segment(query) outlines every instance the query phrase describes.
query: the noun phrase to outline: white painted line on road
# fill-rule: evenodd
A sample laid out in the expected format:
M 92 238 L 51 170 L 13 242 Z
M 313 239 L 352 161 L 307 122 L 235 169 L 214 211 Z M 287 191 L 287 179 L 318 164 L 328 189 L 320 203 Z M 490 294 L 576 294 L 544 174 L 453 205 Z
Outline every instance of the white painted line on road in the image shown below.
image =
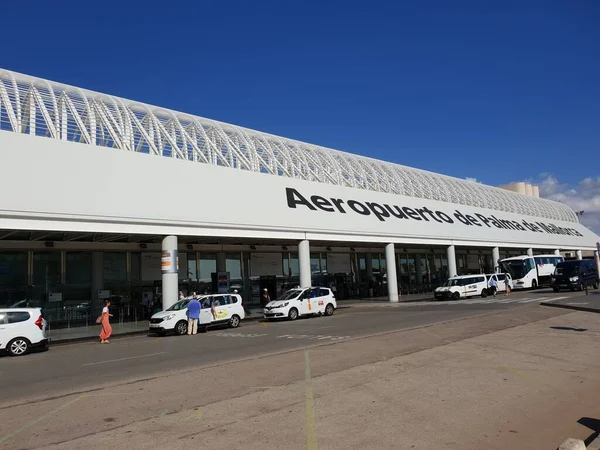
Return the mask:
M 562 300 L 570 297 L 566 296 L 561 296 L 559 297 L 552 298 L 548 300 L 546 301 L 553 301 Z
M 518 302 L 521 303 L 540 302 L 544 301 L 548 298 L 546 297 L 541 297 L 543 298 L 538 298 L 530 299 Z
M 134 356 L 130 357 L 116 359 L 97 362 L 89 363 L 82 365 L 82 367 L 86 367 L 96 365 L 110 363 L 123 361 L 128 360 L 137 359 L 147 357 L 156 356 L 164 354 L 166 354 L 169 352 L 157 352 L 159 353 L 154 353 L 150 354 Z

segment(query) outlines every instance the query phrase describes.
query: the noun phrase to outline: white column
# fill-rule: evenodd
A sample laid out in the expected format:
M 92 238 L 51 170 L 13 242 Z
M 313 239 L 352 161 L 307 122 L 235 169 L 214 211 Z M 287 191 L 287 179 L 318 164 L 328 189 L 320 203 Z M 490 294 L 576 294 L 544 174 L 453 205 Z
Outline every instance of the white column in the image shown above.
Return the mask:
M 554 255 L 556 256 L 560 256 L 560 251 L 559 249 L 555 249 L 554 251 Z
M 166 310 L 178 301 L 178 273 L 177 254 L 178 244 L 176 236 L 168 236 L 163 239 L 162 244 L 161 270 L 162 272 L 162 306 L 163 310 Z
M 577 260 L 581 260 L 583 259 L 582 252 L 581 250 L 577 250 L 576 255 Z
M 390 302 L 399 302 L 398 292 L 397 279 L 396 263 L 395 248 L 393 243 L 391 243 L 386 245 L 385 252 L 386 263 L 387 277 L 388 297 Z
M 448 267 L 449 277 L 453 277 L 457 275 L 456 259 L 455 252 L 455 247 L 456 246 L 452 245 L 447 248 L 447 253 Z
M 500 255 L 498 247 L 494 247 L 492 250 L 493 270 L 493 272 L 496 272 L 498 270 L 499 264 Z
M 529 256 L 533 256 L 533 250 L 534 249 L 530 248 L 528 249 L 527 250 L 527 255 Z
M 298 248 L 299 267 L 300 275 L 300 287 L 303 288 L 311 287 L 312 283 L 311 276 L 310 253 L 310 245 L 308 240 L 304 240 L 299 243 Z
M 597 249 L 595 252 L 594 250 L 594 256 L 596 263 L 599 275 L 600 273 L 600 253 Z

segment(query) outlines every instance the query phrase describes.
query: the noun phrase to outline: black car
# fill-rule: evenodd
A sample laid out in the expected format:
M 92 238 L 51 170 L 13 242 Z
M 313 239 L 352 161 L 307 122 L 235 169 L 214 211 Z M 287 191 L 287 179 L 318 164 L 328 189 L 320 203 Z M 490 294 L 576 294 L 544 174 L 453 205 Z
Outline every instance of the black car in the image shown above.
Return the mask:
M 561 288 L 573 290 L 577 289 L 582 291 L 587 286 L 598 290 L 599 280 L 598 269 L 595 260 L 571 260 L 558 263 L 552 276 L 552 287 L 554 292 L 558 292 Z

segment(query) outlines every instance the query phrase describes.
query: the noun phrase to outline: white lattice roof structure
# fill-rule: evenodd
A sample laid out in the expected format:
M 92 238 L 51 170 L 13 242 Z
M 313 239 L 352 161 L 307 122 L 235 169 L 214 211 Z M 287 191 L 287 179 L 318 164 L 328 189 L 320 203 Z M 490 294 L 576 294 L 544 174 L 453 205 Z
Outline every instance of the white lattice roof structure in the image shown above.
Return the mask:
M 473 182 L 343 152 L 195 116 L 0 69 L 0 130 L 4 130 L 137 152 L 299 179 L 440 201 L 569 222 L 578 222 L 576 213 L 564 204 L 511 192 Z

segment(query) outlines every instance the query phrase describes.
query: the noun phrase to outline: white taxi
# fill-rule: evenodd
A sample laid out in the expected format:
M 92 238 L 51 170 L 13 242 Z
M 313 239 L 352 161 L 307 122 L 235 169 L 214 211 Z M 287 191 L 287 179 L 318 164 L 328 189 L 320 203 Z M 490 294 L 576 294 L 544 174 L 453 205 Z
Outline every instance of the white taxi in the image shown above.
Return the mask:
M 237 294 L 215 294 L 211 295 L 200 296 L 201 308 L 198 326 L 198 331 L 205 331 L 210 327 L 226 325 L 233 328 L 237 328 L 245 317 L 241 296 Z M 188 320 L 187 315 L 187 306 L 192 297 L 188 297 L 179 301 L 166 310 L 154 314 L 149 321 L 149 330 L 150 332 L 162 335 L 172 332 L 178 335 L 182 335 L 187 333 Z
M 450 299 L 457 300 L 461 298 L 468 298 L 473 296 L 480 295 L 485 298 L 488 294 L 488 280 L 486 276 L 482 274 L 483 275 L 474 275 L 458 276 L 450 278 L 440 287 L 436 288 L 434 291 L 434 297 L 437 299 Z
M 277 299 L 268 303 L 264 309 L 264 318 L 269 319 L 287 318 L 291 320 L 296 320 L 299 316 L 319 315 L 331 316 L 337 307 L 336 299 L 332 292 L 329 288 L 321 287 L 313 287 L 309 288 L 295 288 L 288 291 Z
M 43 316 L 40 308 L 8 308 L 4 309 L 0 309 L 0 350 L 5 350 L 12 356 L 19 356 L 24 355 L 29 352 L 31 348 L 38 347 L 47 347 L 49 340 L 46 331 L 47 323 Z

